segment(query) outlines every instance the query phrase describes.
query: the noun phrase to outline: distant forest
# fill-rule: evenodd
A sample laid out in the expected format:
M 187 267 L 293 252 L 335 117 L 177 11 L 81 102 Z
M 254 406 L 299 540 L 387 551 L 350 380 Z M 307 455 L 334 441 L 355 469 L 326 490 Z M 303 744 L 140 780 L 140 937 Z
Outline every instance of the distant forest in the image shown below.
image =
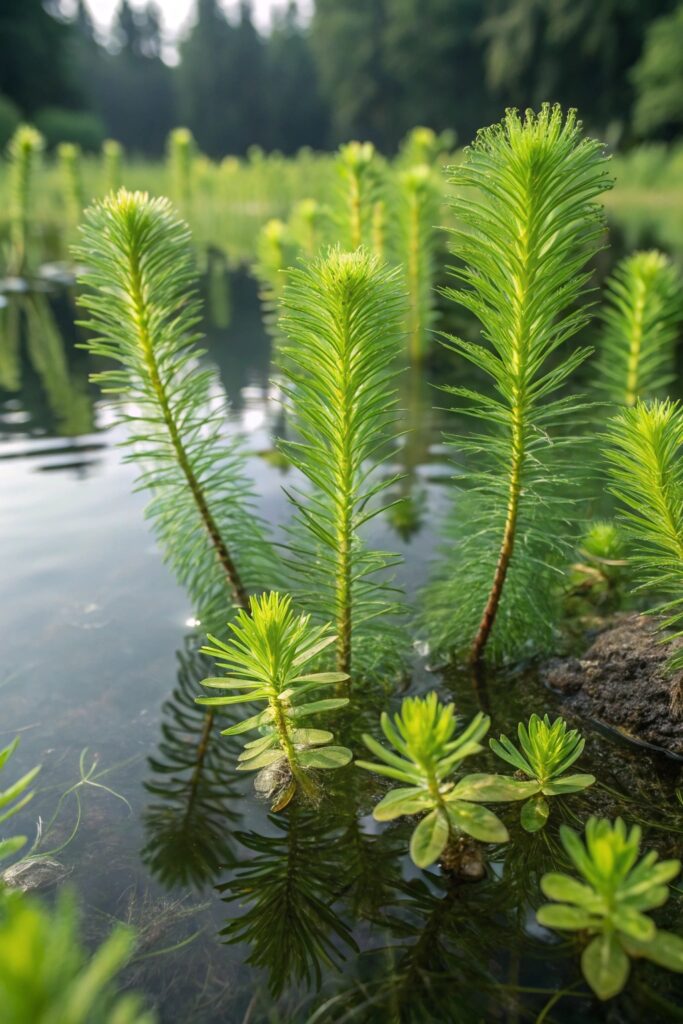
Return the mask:
M 251 145 L 292 154 L 301 147 L 328 148 L 352 137 L 368 139 L 390 154 L 408 129 L 417 124 L 456 131 L 459 142 L 468 142 L 478 127 L 499 118 L 503 108 L 534 106 L 547 99 L 578 107 L 587 127 L 616 145 L 627 146 L 643 138 L 673 139 L 683 131 L 683 1 L 667 0 L 317 0 L 312 20 L 304 24 L 294 1 L 275 17 L 268 36 L 254 28 L 250 0 L 235 2 L 227 14 L 217 0 L 197 0 L 194 22 L 179 44 L 177 67 L 163 62 L 160 16 L 154 2 L 139 12 L 121 1 L 109 38 L 99 40 L 83 0 L 79 0 L 75 14 L 68 18 L 58 0 L 2 0 L 0 15 L 0 145 L 21 119 L 34 121 L 51 145 L 66 139 L 95 150 L 106 136 L 116 138 L 135 154 L 160 155 L 169 129 L 182 123 L 191 129 L 201 150 L 213 157 L 245 153 Z

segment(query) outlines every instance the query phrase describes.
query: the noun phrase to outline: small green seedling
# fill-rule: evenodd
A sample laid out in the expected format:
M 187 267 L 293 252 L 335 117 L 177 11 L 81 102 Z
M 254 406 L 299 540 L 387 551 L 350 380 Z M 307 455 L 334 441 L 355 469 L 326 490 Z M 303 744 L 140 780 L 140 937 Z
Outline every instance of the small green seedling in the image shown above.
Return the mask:
M 557 903 L 543 905 L 537 912 L 538 921 L 543 926 L 561 930 L 585 932 L 592 937 L 582 953 L 582 974 L 599 999 L 606 1000 L 618 994 L 626 984 L 630 969 L 630 958 L 646 958 L 670 970 L 683 972 L 683 938 L 659 929 L 645 912 L 663 905 L 669 897 L 668 883 L 679 873 L 681 865 L 679 860 L 658 861 L 657 851 L 650 851 L 638 862 L 641 831 L 636 825 L 629 832 L 620 817 L 614 823 L 591 817 L 585 827 L 585 846 L 576 832 L 563 825 L 560 830 L 561 841 L 583 881 L 562 873 L 550 873 L 543 876 L 541 886 L 543 893 Z
M 227 676 L 203 680 L 205 687 L 238 691 L 234 696 L 196 697 L 197 703 L 213 707 L 265 701 L 267 708 L 224 730 L 221 734 L 230 736 L 258 730 L 261 736 L 247 743 L 238 758 L 240 771 L 267 770 L 276 795 L 272 810 L 283 809 L 299 789 L 308 800 L 316 802 L 319 790 L 309 769 L 333 769 L 344 766 L 352 760 L 352 752 L 345 747 L 329 745 L 334 738 L 331 731 L 302 727 L 301 722 L 308 717 L 340 708 L 348 704 L 348 698 L 308 699 L 310 692 L 348 680 L 346 673 L 333 672 L 311 673 L 306 667 L 336 639 L 327 626 L 311 627 L 309 615 L 294 615 L 290 597 L 271 592 L 250 598 L 250 615 L 240 609 L 236 621 L 230 624 L 233 635 L 226 643 L 209 635 L 212 645 L 203 648 L 203 653 L 215 657 Z
M 381 729 L 394 750 L 389 750 L 367 734 L 362 737 L 366 745 L 383 763 L 356 762 L 358 766 L 406 784 L 403 788 L 392 789 L 374 808 L 373 817 L 378 821 L 389 821 L 404 815 L 426 814 L 415 828 L 410 843 L 410 856 L 418 867 L 425 868 L 435 862 L 458 835 L 464 833 L 483 842 L 505 842 L 508 838 L 507 829 L 494 813 L 477 803 L 488 798 L 485 792 L 486 783 L 496 781 L 490 776 L 467 776 L 456 782 L 451 778 L 456 768 L 466 757 L 483 749 L 480 743 L 490 725 L 489 717 L 479 712 L 459 735 L 455 735 L 458 723 L 453 704 L 442 705 L 434 691 L 424 697 L 408 697 L 403 700 L 400 711 L 391 719 L 387 712 L 381 715 Z
M 501 735 L 500 740 L 490 739 L 489 744 L 495 754 L 520 771 L 529 781 L 505 780 L 510 784 L 519 786 L 519 798 L 530 797 L 522 806 L 521 823 L 526 831 L 535 832 L 543 828 L 548 820 L 550 808 L 547 798 L 581 791 L 596 782 L 592 774 L 579 774 L 563 775 L 578 758 L 584 749 L 585 741 L 576 730 L 567 730 L 567 723 L 559 716 L 552 724 L 547 714 L 541 719 L 536 713 L 530 717 L 528 728 L 521 722 L 518 726 L 519 750 L 507 736 Z
M 29 787 L 39 772 L 40 765 L 30 770 L 5 790 L 0 792 L 0 826 L 16 814 L 32 799 L 34 792 Z M 24 846 L 27 840 L 25 836 L 12 836 L 7 838 L 0 838 L 0 860 L 10 857 Z M 16 750 L 19 744 L 18 736 L 6 747 L 0 751 L 0 770 L 2 770 Z

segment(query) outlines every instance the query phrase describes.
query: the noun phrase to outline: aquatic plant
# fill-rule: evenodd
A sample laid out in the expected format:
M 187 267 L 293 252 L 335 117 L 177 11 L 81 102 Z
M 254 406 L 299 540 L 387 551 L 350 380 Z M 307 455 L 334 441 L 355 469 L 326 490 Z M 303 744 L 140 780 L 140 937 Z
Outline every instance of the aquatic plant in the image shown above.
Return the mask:
M 613 520 L 596 520 L 589 524 L 578 542 L 575 560 L 571 563 L 570 586 L 571 597 L 582 596 L 589 598 L 594 604 L 614 608 L 619 606 L 621 602 L 625 583 L 628 577 L 628 562 L 626 558 L 624 531 Z
M 72 143 L 62 141 L 57 148 L 57 155 L 61 173 L 64 202 L 69 228 L 74 229 L 79 224 L 85 203 L 82 173 L 82 157 L 80 147 Z
M 519 749 L 506 735 L 501 735 L 499 740 L 491 738 L 488 743 L 494 753 L 516 769 L 532 782 L 519 782 L 520 791 L 530 797 L 521 807 L 521 824 L 527 832 L 535 832 L 543 828 L 548 820 L 550 808 L 547 798 L 581 791 L 596 782 L 592 774 L 565 774 L 567 770 L 580 756 L 585 746 L 585 741 L 577 730 L 568 730 L 566 722 L 560 716 L 551 723 L 547 713 L 542 719 L 536 714 L 532 714 L 527 727 L 521 721 L 518 726 Z M 511 778 L 508 783 L 515 786 L 516 780 Z
M 460 734 L 455 735 L 458 724 L 454 704 L 442 705 L 434 691 L 423 697 L 408 697 L 403 700 L 400 711 L 392 719 L 385 711 L 380 718 L 381 728 L 392 749 L 388 749 L 368 734 L 362 735 L 365 744 L 381 763 L 356 760 L 357 766 L 408 785 L 390 791 L 374 808 L 373 817 L 378 821 L 389 821 L 405 815 L 425 814 L 413 832 L 410 844 L 410 857 L 419 868 L 427 867 L 441 857 L 457 835 L 464 833 L 483 842 L 505 842 L 508 838 L 507 829 L 492 811 L 479 805 L 478 801 L 490 799 L 484 790 L 497 779 L 484 775 L 465 776 L 455 783 L 451 775 L 465 758 L 482 750 L 480 742 L 490 726 L 489 717 L 479 712 Z M 492 799 L 511 799 L 500 795 Z
M 105 185 L 104 193 L 115 192 L 122 186 L 122 172 L 123 146 L 117 140 L 111 139 L 105 139 L 102 145 L 103 172 Z
M 8 270 L 10 274 L 21 275 L 27 267 L 29 231 L 32 209 L 32 184 L 37 162 L 44 146 L 43 136 L 34 127 L 24 124 L 17 128 L 8 146 L 8 154 L 10 162 L 9 194 L 10 234 L 10 252 L 8 262 Z
M 287 226 L 288 236 L 297 247 L 302 255 L 309 259 L 317 255 L 322 243 L 324 229 L 327 217 L 327 212 L 317 200 L 308 198 L 298 201 L 293 207 Z
M 310 672 L 310 663 L 336 639 L 327 626 L 313 627 L 309 615 L 295 615 L 290 597 L 275 592 L 251 598 L 248 612 L 241 609 L 230 628 L 233 635 L 225 642 L 210 635 L 210 643 L 201 652 L 216 659 L 218 666 L 225 669 L 227 676 L 204 679 L 203 685 L 210 688 L 236 690 L 236 695 L 197 697 L 197 703 L 214 708 L 253 702 L 267 703 L 265 709 L 223 730 L 222 735 L 233 736 L 259 729 L 260 738 L 247 742 L 238 759 L 238 770 L 265 771 L 257 785 L 263 793 L 269 787 L 275 794 L 272 810 L 282 810 L 299 790 L 308 801 L 316 802 L 319 798 L 319 787 L 311 770 L 340 768 L 351 762 L 352 752 L 345 747 L 330 745 L 334 738 L 333 732 L 299 725 L 303 719 L 348 705 L 348 698 L 308 699 L 307 694 L 346 681 L 346 674 L 337 672 Z
M 186 216 L 189 209 L 192 197 L 192 164 L 196 146 L 192 132 L 187 127 L 178 127 L 170 131 L 167 142 L 167 155 L 172 193 L 174 201 Z
M 351 141 L 340 147 L 336 162 L 339 184 L 333 214 L 337 234 L 336 239 L 343 249 L 354 251 L 371 240 L 369 236 L 373 205 L 376 196 L 377 176 L 377 158 L 374 147 L 370 142 Z
M 630 971 L 630 958 L 645 958 L 670 970 L 683 972 L 683 938 L 660 929 L 646 912 L 663 905 L 669 897 L 668 883 L 679 873 L 681 865 L 679 860 L 659 861 L 657 851 L 651 851 L 639 860 L 641 833 L 639 825 L 628 829 L 619 817 L 614 823 L 591 817 L 585 827 L 585 844 L 575 831 L 561 825 L 560 836 L 565 850 L 581 879 L 562 873 L 550 873 L 543 876 L 541 886 L 544 895 L 557 902 L 541 906 L 537 912 L 538 923 L 549 928 L 585 933 L 592 937 L 582 953 L 581 964 L 584 977 L 599 999 L 606 1000 L 619 993 L 626 984 Z
M 678 275 L 670 260 L 661 252 L 652 250 L 633 253 L 620 261 L 606 284 L 605 302 L 599 314 L 603 324 L 597 366 L 598 384 L 611 402 L 632 407 L 639 399 L 654 397 L 672 381 L 674 376 L 674 352 L 683 311 L 683 293 Z
M 115 977 L 132 957 L 136 945 L 133 930 L 119 924 L 91 956 L 87 953 L 79 933 L 79 918 L 70 893 L 61 893 L 54 907 L 46 907 L 35 899 L 15 893 L 0 901 L 0 1001 L 3 1024 L 100 1024 L 154 1024 L 157 1016 L 144 1010 L 142 1000 L 135 994 L 118 995 L 113 986 Z
M 443 343 L 492 382 L 493 393 L 464 386 L 443 388 L 460 400 L 455 412 L 482 425 L 480 431 L 453 439 L 455 450 L 472 457 L 473 467 L 464 477 L 468 487 L 458 495 L 457 515 L 425 601 L 430 613 L 426 624 L 435 646 L 461 654 L 469 647 L 470 661 L 477 663 L 490 643 L 495 657 L 509 657 L 550 643 L 556 607 L 552 594 L 561 566 L 566 565 L 571 506 L 564 491 L 568 482 L 576 479 L 576 441 L 564 424 L 575 424 L 582 405 L 575 395 L 556 395 L 588 353 L 583 347 L 563 353 L 564 346 L 589 319 L 589 309 L 581 300 L 590 275 L 583 269 L 602 241 L 603 213 L 595 199 L 610 185 L 601 144 L 581 136 L 581 126 L 572 110 L 564 117 L 559 107 L 544 105 L 539 113 L 508 111 L 502 123 L 481 131 L 449 179 L 456 192 L 450 204 L 457 226 L 450 229 L 451 249 L 458 262 L 450 271 L 463 287 L 446 289 L 445 295 L 480 319 L 482 338 L 475 343 L 449 335 Z
M 96 335 L 83 345 L 93 354 L 114 360 L 120 367 L 92 375 L 112 398 L 119 420 L 128 426 L 127 459 L 141 466 L 138 486 L 154 494 L 147 510 L 165 555 L 181 583 L 187 587 L 201 620 L 209 628 L 218 628 L 231 604 L 248 608 L 248 587 L 272 580 L 275 561 L 254 508 L 241 439 L 224 437 L 225 407 L 214 397 L 212 372 L 199 369 L 196 325 L 201 311 L 196 296 L 196 275 L 186 225 L 175 215 L 168 201 L 122 190 L 87 209 L 81 243 L 74 251 L 77 261 L 86 267 L 78 279 L 88 288 L 78 300 L 91 316 L 84 325 Z
M 654 610 L 663 617 L 658 627 L 668 633 L 664 640 L 683 636 L 683 461 L 679 453 L 683 438 L 683 410 L 678 402 L 654 400 L 651 404 L 639 402 L 610 421 L 607 435 L 609 444 L 605 454 L 609 467 L 612 491 L 624 506 L 621 519 L 634 552 L 632 562 L 638 583 L 636 591 L 664 595 L 665 601 Z M 671 655 L 667 664 L 673 670 L 683 668 L 683 647 Z
M 426 164 L 417 164 L 399 173 L 397 181 L 397 193 L 392 222 L 395 237 L 393 256 L 402 270 L 402 282 L 408 298 L 407 329 L 407 343 L 410 362 L 417 364 L 422 362 L 429 348 L 431 337 L 430 329 L 435 321 L 435 274 L 440 192 L 432 169 Z
M 40 766 L 36 766 L 27 772 L 5 790 L 0 792 L 0 826 L 24 808 L 34 795 L 34 791 L 29 788 L 40 770 Z M 24 836 L 14 836 L 6 838 L 0 838 L 0 860 L 6 859 L 19 851 L 25 844 L 28 839 Z M 19 737 L 16 737 L 10 744 L 0 751 L 0 771 L 3 770 L 19 745 Z
M 336 632 L 336 666 L 339 671 L 356 675 L 395 670 L 400 663 L 406 640 L 391 622 L 399 611 L 396 591 L 391 587 L 387 572 L 400 560 L 394 555 L 370 549 L 362 536 L 363 527 L 386 508 L 381 496 L 396 480 L 378 472 L 396 435 L 396 355 L 399 350 L 403 306 L 396 272 L 390 272 L 363 249 L 349 254 L 337 249 L 289 273 L 280 325 L 287 338 L 280 348 L 281 387 L 290 404 L 287 411 L 297 440 L 280 442 L 287 457 L 309 481 L 311 489 L 288 491 L 296 512 L 288 533 L 288 565 L 293 579 L 289 587 L 302 607 L 314 608 L 321 619 L 333 620 Z

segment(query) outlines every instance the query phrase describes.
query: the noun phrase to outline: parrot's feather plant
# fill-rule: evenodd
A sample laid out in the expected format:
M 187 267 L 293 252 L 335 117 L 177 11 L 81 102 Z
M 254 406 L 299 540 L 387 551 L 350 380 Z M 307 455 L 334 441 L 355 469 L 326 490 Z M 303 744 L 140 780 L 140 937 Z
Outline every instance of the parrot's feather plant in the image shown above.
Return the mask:
M 187 589 L 204 624 L 217 629 L 231 604 L 248 609 L 248 588 L 271 579 L 273 558 L 254 510 L 240 440 L 223 436 L 225 409 L 215 393 L 212 372 L 199 369 L 196 327 L 199 316 L 195 273 L 187 227 L 175 215 L 168 201 L 122 190 L 87 209 L 76 260 L 86 268 L 79 278 L 86 288 L 79 301 L 91 316 L 85 325 L 96 335 L 85 344 L 93 354 L 114 360 L 120 367 L 93 375 L 107 394 L 113 394 L 119 419 L 128 426 L 127 457 L 140 466 L 139 486 L 153 493 L 148 510 L 168 562 Z
M 378 158 L 371 142 L 351 141 L 340 147 L 337 159 L 337 170 L 339 181 L 333 217 L 337 240 L 344 248 L 354 251 L 362 245 L 370 242 L 373 208 L 377 194 L 378 178 Z
M 33 182 L 37 164 L 44 145 L 43 136 L 31 125 L 19 125 L 8 145 L 8 154 L 10 162 L 10 252 L 8 266 L 10 274 L 19 275 L 25 271 L 28 263 L 28 246 L 31 217 Z
M 640 398 L 652 398 L 661 392 L 673 379 L 675 346 L 683 310 L 683 295 L 678 275 L 670 260 L 662 253 L 655 250 L 632 253 L 620 261 L 607 283 L 605 304 L 600 314 L 603 324 L 598 365 L 598 383 L 611 402 L 631 408 Z
M 479 712 L 461 732 L 457 733 L 458 723 L 454 705 L 442 705 L 434 691 L 424 697 L 408 697 L 403 700 L 400 712 L 392 718 L 385 712 L 381 715 L 381 728 L 391 747 L 387 748 L 366 733 L 362 740 L 380 762 L 356 761 L 357 766 L 405 784 L 400 788 L 391 790 L 374 808 L 373 815 L 377 821 L 389 821 L 405 815 L 424 815 L 414 830 L 410 845 L 410 855 L 416 865 L 424 869 L 437 860 L 458 835 L 464 833 L 483 842 L 499 843 L 509 839 L 506 828 L 493 812 L 480 805 L 480 801 L 518 799 L 525 795 L 512 786 L 507 793 L 504 780 L 482 774 L 465 776 L 456 782 L 453 777 L 464 758 L 483 750 L 480 741 L 489 729 L 489 717 Z M 499 791 L 492 798 L 489 791 L 497 782 Z
M 563 873 L 550 873 L 543 876 L 541 886 L 544 895 L 555 902 L 540 907 L 537 913 L 539 923 L 550 928 L 583 933 L 590 939 L 583 952 L 581 961 L 584 977 L 599 998 L 605 1000 L 617 995 L 627 982 L 630 971 L 630 958 L 645 958 L 672 971 L 683 972 L 683 938 L 658 928 L 647 912 L 663 905 L 669 897 L 668 883 L 680 872 L 679 860 L 659 861 L 657 852 L 651 851 L 639 860 L 641 830 L 637 825 L 628 830 L 621 819 L 611 822 L 593 817 L 586 823 L 585 842 L 570 828 L 562 826 L 559 834 L 566 852 L 582 880 Z
M 635 555 L 632 560 L 639 590 L 661 595 L 665 602 L 654 610 L 663 615 L 660 628 L 670 631 L 669 638 L 683 636 L 683 460 L 680 453 L 683 440 L 683 410 L 678 402 L 654 400 L 650 405 L 642 401 L 610 421 L 606 454 L 609 465 L 612 491 L 624 506 L 622 518 L 627 535 L 627 553 L 629 540 Z M 683 647 L 672 654 L 668 663 L 672 670 L 683 669 Z
M 481 340 L 472 342 L 450 335 L 444 343 L 474 366 L 493 385 L 490 392 L 462 386 L 445 388 L 459 400 L 456 411 L 484 428 L 455 440 L 456 450 L 473 458 L 465 500 L 458 501 L 458 525 L 451 558 L 445 550 L 435 585 L 427 596 L 433 643 L 444 649 L 469 650 L 471 662 L 479 662 L 490 640 L 495 656 L 508 657 L 550 641 L 554 602 L 550 599 L 558 565 L 566 556 L 571 506 L 564 491 L 576 465 L 575 439 L 570 435 L 582 405 L 576 397 L 557 394 L 588 353 L 583 347 L 566 350 L 566 344 L 590 318 L 584 297 L 589 275 L 584 268 L 603 241 L 603 212 L 595 200 L 610 185 L 601 143 L 584 138 L 573 111 L 564 116 L 559 108 L 545 105 L 538 114 L 508 111 L 502 123 L 480 132 L 461 163 L 452 170 L 454 228 L 450 234 L 452 251 L 458 262 L 450 271 L 462 286 L 446 291 L 448 297 L 474 314 L 481 323 Z
M 528 781 L 506 780 L 510 786 L 520 786 L 520 793 L 530 796 L 521 808 L 521 822 L 526 831 L 533 832 L 545 827 L 550 811 L 547 798 L 578 792 L 595 783 L 595 777 L 590 774 L 565 774 L 582 753 L 585 743 L 577 730 L 567 730 L 566 722 L 558 717 L 552 724 L 547 714 L 542 719 L 534 713 L 526 727 L 523 722 L 518 725 L 519 749 L 506 735 L 501 735 L 499 740 L 490 739 L 489 744 L 494 753 L 520 772 Z
M 350 674 L 352 662 L 355 676 L 399 665 L 404 642 L 391 620 L 399 610 L 388 572 L 398 561 L 397 556 L 370 549 L 362 530 L 368 522 L 387 507 L 382 495 L 396 480 L 381 468 L 395 438 L 396 360 L 401 348 L 401 325 L 404 307 L 396 272 L 387 271 L 374 256 L 361 249 L 351 254 L 334 249 L 304 267 L 291 271 L 284 295 L 281 325 L 287 340 L 281 347 L 282 389 L 290 403 L 291 423 L 298 440 L 282 443 L 287 456 L 309 482 L 309 487 L 289 491 L 297 512 L 289 532 L 289 559 L 293 592 L 300 606 L 314 608 L 323 620 L 332 620 L 337 634 L 336 668 Z
M 430 344 L 430 332 L 435 319 L 435 268 L 438 231 L 436 226 L 439 214 L 439 193 L 438 182 L 432 169 L 425 163 L 401 171 L 398 176 L 394 226 L 396 237 L 394 256 L 402 270 L 404 285 L 408 298 L 407 327 L 407 345 L 411 363 L 420 364 L 424 359 Z
M 304 720 L 346 706 L 348 698 L 308 698 L 310 693 L 347 681 L 345 673 L 311 672 L 311 665 L 321 652 L 336 641 L 327 626 L 314 627 L 307 615 L 294 615 L 290 598 L 273 592 L 251 600 L 249 611 L 240 610 L 235 622 L 229 625 L 233 635 L 226 643 L 210 635 L 211 645 L 203 648 L 203 653 L 216 659 L 218 665 L 226 671 L 226 676 L 205 679 L 203 683 L 206 687 L 236 691 L 235 695 L 198 697 L 196 702 L 212 707 L 258 702 L 267 704 L 265 708 L 222 731 L 224 735 L 232 736 L 258 730 L 259 737 L 248 742 L 239 757 L 239 769 L 247 771 L 265 770 L 279 779 L 273 810 L 284 808 L 298 789 L 306 800 L 314 802 L 318 799 L 319 789 L 311 770 L 341 768 L 351 761 L 352 753 L 345 747 L 330 745 L 334 737 L 330 731 L 309 727 Z

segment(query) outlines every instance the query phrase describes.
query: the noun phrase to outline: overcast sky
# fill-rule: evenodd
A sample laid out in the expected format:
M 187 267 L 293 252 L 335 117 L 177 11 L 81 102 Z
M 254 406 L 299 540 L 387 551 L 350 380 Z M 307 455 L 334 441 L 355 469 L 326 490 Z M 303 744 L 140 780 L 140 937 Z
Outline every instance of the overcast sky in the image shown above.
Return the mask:
M 196 0 L 156 0 L 156 6 L 161 10 L 165 33 L 169 42 L 177 37 L 191 20 Z M 119 0 L 86 0 L 98 28 L 107 29 L 119 4 Z M 286 6 L 288 0 L 252 0 L 255 21 L 259 28 L 263 29 L 268 27 L 272 10 Z M 299 0 L 299 7 L 303 14 L 312 8 L 312 0 Z M 219 0 L 227 11 L 237 6 L 238 0 Z M 147 0 L 131 0 L 131 7 L 141 7 L 146 6 Z M 62 7 L 69 9 L 69 0 L 65 0 Z

